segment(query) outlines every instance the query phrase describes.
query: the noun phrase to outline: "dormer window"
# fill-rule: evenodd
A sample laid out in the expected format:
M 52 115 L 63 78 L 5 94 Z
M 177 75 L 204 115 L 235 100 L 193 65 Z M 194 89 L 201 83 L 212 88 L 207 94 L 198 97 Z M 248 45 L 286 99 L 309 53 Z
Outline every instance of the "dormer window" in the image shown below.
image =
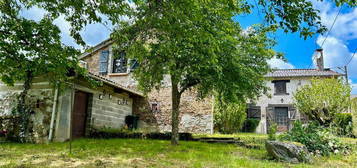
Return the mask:
M 274 95 L 288 95 L 287 90 L 286 84 L 291 81 L 287 80 L 276 80 L 271 82 L 274 83 L 274 91 L 275 89 Z
M 119 51 L 121 52 L 114 52 L 118 54 L 114 55 L 113 64 L 113 73 L 127 73 L 127 70 L 128 68 L 126 55 L 124 51 Z

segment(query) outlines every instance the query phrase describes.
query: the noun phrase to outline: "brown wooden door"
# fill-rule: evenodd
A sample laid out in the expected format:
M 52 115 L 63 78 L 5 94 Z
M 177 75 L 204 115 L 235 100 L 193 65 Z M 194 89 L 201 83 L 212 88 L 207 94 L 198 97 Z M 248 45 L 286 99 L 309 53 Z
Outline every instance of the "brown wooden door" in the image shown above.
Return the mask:
M 74 108 L 72 116 L 72 138 L 77 138 L 82 137 L 85 135 L 86 117 L 88 101 L 88 94 L 84 92 L 80 91 L 76 91 L 75 94 L 74 104 Z

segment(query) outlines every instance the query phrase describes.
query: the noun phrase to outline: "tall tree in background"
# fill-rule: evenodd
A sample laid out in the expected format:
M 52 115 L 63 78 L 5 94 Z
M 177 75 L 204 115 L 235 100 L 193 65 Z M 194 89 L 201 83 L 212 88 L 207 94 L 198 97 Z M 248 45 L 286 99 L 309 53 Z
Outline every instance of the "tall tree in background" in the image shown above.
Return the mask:
M 265 36 L 267 32 L 280 28 L 287 32 L 300 32 L 301 36 L 305 38 L 324 31 L 325 27 L 321 25 L 317 12 L 308 0 L 278 1 L 257 0 L 259 6 L 266 19 L 266 27 L 254 26 L 248 31 L 244 32 L 237 22 L 232 21 L 233 16 L 250 13 L 253 6 L 257 7 L 254 1 L 238 0 L 135 0 L 131 1 L 121 0 L 31 0 L 0 0 L 0 28 L 1 34 L 0 43 L 0 75 L 3 82 L 10 84 L 27 76 L 34 76 L 51 72 L 60 79 L 64 77 L 66 66 L 74 67 L 74 59 L 67 59 L 79 53 L 72 48 L 64 46 L 59 41 L 59 29 L 51 22 L 62 15 L 71 25 L 71 34 L 79 44 L 85 44 L 79 33 L 85 25 L 96 22 L 104 22 L 103 15 L 117 27 L 112 37 L 119 47 L 127 48 L 129 57 L 137 59 L 142 65 L 135 75 L 144 91 L 148 91 L 155 87 L 159 87 L 164 75 L 170 75 L 172 83 L 172 125 L 173 133 L 172 144 L 178 144 L 178 123 L 179 107 L 181 94 L 191 88 L 195 88 L 203 98 L 213 89 L 223 95 L 224 99 L 235 101 L 254 97 L 265 91 L 263 76 L 269 69 L 265 61 L 277 54 L 270 49 L 275 43 Z M 38 23 L 18 16 L 21 9 L 28 8 L 35 6 L 46 10 L 46 16 Z M 348 4 L 356 7 L 356 2 L 352 0 L 335 0 L 337 5 Z M 15 65 L 20 62 L 24 65 Z M 122 19 L 128 17 L 127 21 Z

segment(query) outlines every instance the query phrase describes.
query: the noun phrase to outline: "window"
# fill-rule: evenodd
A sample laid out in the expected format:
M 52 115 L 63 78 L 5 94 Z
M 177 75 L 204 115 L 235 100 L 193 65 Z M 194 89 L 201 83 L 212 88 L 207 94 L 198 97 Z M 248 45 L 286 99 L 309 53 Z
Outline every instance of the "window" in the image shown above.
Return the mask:
M 126 55 L 124 51 L 119 52 L 118 54 L 114 55 L 113 64 L 113 73 L 127 73 L 127 62 Z
M 275 90 L 275 93 L 273 94 L 278 95 L 288 95 L 286 87 L 286 83 L 290 81 L 286 80 L 275 80 L 277 81 L 273 81 Z
M 156 102 L 152 102 L 150 103 L 151 107 L 151 111 L 154 112 L 160 112 L 160 108 L 158 103 Z
M 108 50 L 104 50 L 103 52 L 102 50 L 99 60 L 99 72 L 102 76 L 103 75 L 107 74 L 108 68 L 108 64 L 109 52 Z
M 288 107 L 275 107 L 275 121 L 278 126 L 287 126 L 288 124 Z
M 247 106 L 247 118 L 251 118 L 260 119 L 261 117 L 261 108 L 260 106 L 256 106 L 249 104 Z

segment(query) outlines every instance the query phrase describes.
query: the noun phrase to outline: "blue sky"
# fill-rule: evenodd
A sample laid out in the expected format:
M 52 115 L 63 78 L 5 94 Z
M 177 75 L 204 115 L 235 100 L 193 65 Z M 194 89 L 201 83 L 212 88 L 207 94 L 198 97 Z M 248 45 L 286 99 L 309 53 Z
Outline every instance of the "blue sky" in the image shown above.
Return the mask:
M 279 31 L 274 35 L 278 43 L 274 48 L 277 51 L 284 53 L 287 60 L 287 63 L 281 60 L 275 59 L 270 60 L 269 62 L 272 67 L 281 68 L 313 68 L 312 61 L 312 57 L 314 52 L 317 47 L 320 48 L 322 42 L 326 37 L 326 40 L 323 46 L 325 67 L 328 67 L 340 72 L 337 67 L 345 66 L 352 56 L 354 51 L 357 47 L 357 8 L 352 9 L 345 6 L 343 6 L 334 26 L 331 30 L 329 36 L 319 35 L 319 34 L 306 40 L 300 37 L 298 33 L 289 33 L 287 34 Z M 101 24 L 92 24 L 85 27 L 81 34 L 88 45 L 95 45 L 108 38 L 110 34 L 110 25 L 105 26 Z M 316 9 L 320 10 L 321 21 L 327 28 L 331 27 L 332 23 L 338 12 L 339 8 L 329 1 L 320 2 L 316 0 L 311 0 L 313 3 Z M 65 21 L 63 17 L 59 17 L 55 22 L 61 30 L 62 40 L 64 44 L 80 48 L 69 35 L 70 25 Z M 246 28 L 253 24 L 262 23 L 262 16 L 260 18 L 256 9 L 252 14 L 243 16 L 238 16 L 233 19 L 237 20 L 244 28 Z M 349 80 L 353 89 L 352 93 L 357 95 L 357 54 L 348 65 Z M 21 15 L 29 19 L 40 20 L 44 14 L 43 10 L 36 8 L 32 8 L 28 10 L 22 11 Z

